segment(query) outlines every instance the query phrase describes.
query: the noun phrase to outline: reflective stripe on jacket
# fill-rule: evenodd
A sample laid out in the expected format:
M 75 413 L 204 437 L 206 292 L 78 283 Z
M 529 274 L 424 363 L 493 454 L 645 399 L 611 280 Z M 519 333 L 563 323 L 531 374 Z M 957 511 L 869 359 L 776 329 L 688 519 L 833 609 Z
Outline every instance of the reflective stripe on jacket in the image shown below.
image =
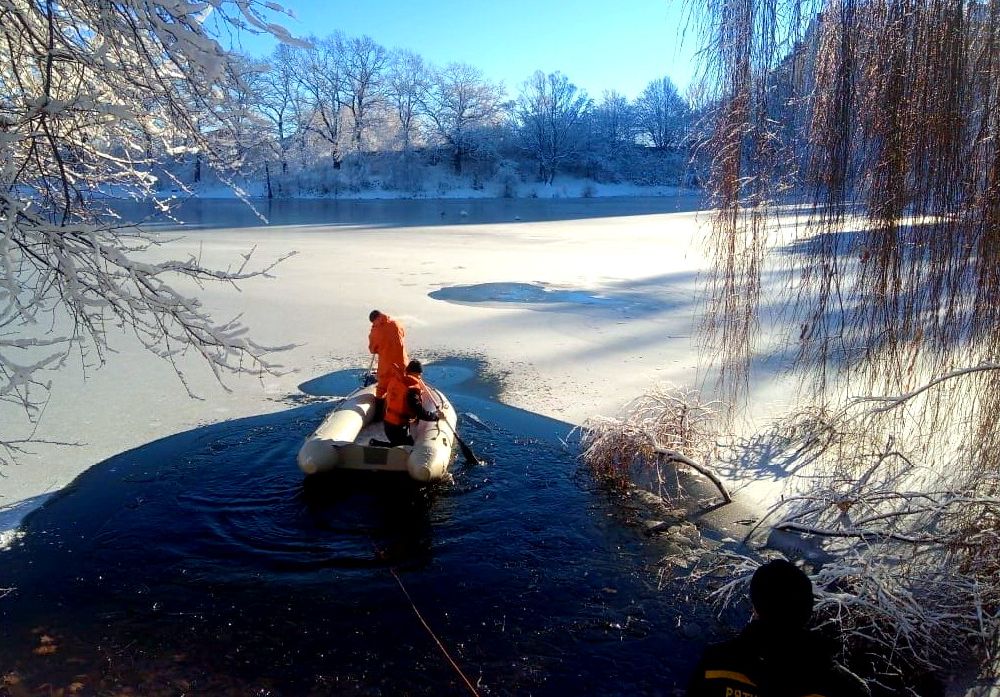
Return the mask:
M 870 697 L 870 692 L 864 682 L 841 666 L 834 659 L 838 644 L 817 632 L 769 625 L 756 618 L 735 639 L 707 647 L 693 674 L 687 693 L 688 697 Z

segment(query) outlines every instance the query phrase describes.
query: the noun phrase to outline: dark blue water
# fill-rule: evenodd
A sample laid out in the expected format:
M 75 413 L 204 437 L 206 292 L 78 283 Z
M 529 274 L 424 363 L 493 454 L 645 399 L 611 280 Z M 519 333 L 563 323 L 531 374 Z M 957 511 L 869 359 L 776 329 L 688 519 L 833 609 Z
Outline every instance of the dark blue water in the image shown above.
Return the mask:
M 533 303 L 556 303 L 587 307 L 595 305 L 614 305 L 616 300 L 584 291 L 550 289 L 540 284 L 507 282 L 509 283 L 486 283 L 470 285 L 446 287 L 429 293 L 430 298 L 460 302 L 489 302 L 518 304 Z
M 388 227 L 430 226 L 553 221 L 670 213 L 699 210 L 705 201 L 700 191 L 679 190 L 674 194 L 658 197 L 627 197 L 543 199 L 422 199 L 348 200 L 324 199 L 253 200 L 250 205 L 242 201 L 230 199 L 178 199 L 172 212 L 173 219 L 164 218 L 151 204 L 111 200 L 108 205 L 130 222 L 144 221 L 169 227 L 210 228 L 238 228 L 268 225 L 302 225 Z
M 329 403 L 311 404 L 271 415 L 203 427 L 118 455 L 84 472 L 70 488 L 26 519 L 23 540 L 0 556 L 0 586 L 17 588 L 0 602 L 0 676 L 11 671 L 31 690 L 79 684 L 78 694 L 105 694 L 128 687 L 140 694 L 460 694 L 466 689 L 414 612 L 414 605 L 481 694 L 672 694 L 683 685 L 704 638 L 693 644 L 684 639 L 689 622 L 709 626 L 711 611 L 700 598 L 657 587 L 656 552 L 608 496 L 594 486 L 559 440 L 570 426 L 453 389 L 448 393 L 459 412 L 473 412 L 489 431 L 466 416 L 460 422 L 464 438 L 488 464 L 474 467 L 456 459 L 453 483 L 420 489 L 403 476 L 332 476 L 305 482 L 294 461 L 298 447 L 331 408 Z

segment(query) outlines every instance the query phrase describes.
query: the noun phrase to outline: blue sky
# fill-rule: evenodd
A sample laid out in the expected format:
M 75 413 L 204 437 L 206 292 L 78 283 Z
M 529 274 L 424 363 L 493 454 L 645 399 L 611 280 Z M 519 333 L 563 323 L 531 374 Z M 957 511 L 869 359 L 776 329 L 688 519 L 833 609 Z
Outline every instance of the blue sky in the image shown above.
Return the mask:
M 479 67 L 488 78 L 504 82 L 510 96 L 515 96 L 522 82 L 537 68 L 547 72 L 560 71 L 598 100 L 605 89 L 616 89 L 632 99 L 653 79 L 668 74 L 682 92 L 692 79 L 696 46 L 691 32 L 682 40 L 685 16 L 682 0 L 430 0 L 423 2 L 395 0 L 279 0 L 280 4 L 293 11 L 298 19 L 285 19 L 281 24 L 298 36 L 325 36 L 339 30 L 350 36 L 368 35 L 388 48 L 408 48 L 433 63 L 464 62 Z M 240 49 L 257 56 L 269 53 L 277 41 L 270 38 L 242 36 Z

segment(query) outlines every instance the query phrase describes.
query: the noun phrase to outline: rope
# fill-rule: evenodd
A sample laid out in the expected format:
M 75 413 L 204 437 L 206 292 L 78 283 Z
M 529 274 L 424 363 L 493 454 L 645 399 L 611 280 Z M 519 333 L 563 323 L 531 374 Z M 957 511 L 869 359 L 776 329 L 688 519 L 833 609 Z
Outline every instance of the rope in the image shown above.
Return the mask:
M 449 653 L 446 648 L 434 632 L 420 612 L 404 585 L 395 568 L 390 565 L 389 570 L 395 580 L 409 603 L 416 616 L 424 628 L 434 641 L 448 662 L 464 683 L 469 692 L 476 697 L 480 697 L 478 691 Z M 375 540 L 371 540 L 372 544 L 375 549 L 377 557 L 384 558 L 384 554 L 380 551 L 374 541 Z
M 455 671 L 460 677 L 471 694 L 477 697 L 479 697 L 479 693 L 471 682 L 448 652 L 446 648 L 433 631 L 419 611 L 394 568 L 390 567 L 390 571 L 405 596 L 418 619 L 437 645 L 440 650 Z

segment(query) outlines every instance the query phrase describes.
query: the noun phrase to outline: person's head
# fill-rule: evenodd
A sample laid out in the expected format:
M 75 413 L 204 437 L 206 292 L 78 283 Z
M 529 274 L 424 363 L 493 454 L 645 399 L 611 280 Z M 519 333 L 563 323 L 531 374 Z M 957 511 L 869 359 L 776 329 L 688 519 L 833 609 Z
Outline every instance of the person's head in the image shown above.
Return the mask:
M 774 559 L 760 566 L 753 575 L 750 584 L 750 596 L 756 615 L 762 622 L 789 628 L 801 628 L 807 624 L 812 614 L 814 600 L 812 582 L 804 572 L 792 563 L 783 559 Z
M 421 376 L 423 371 L 422 364 L 419 360 L 414 359 L 409 362 L 406 367 L 406 373 L 417 376 Z
M 378 309 L 372 310 L 369 314 L 369 322 L 374 323 L 382 314 Z

